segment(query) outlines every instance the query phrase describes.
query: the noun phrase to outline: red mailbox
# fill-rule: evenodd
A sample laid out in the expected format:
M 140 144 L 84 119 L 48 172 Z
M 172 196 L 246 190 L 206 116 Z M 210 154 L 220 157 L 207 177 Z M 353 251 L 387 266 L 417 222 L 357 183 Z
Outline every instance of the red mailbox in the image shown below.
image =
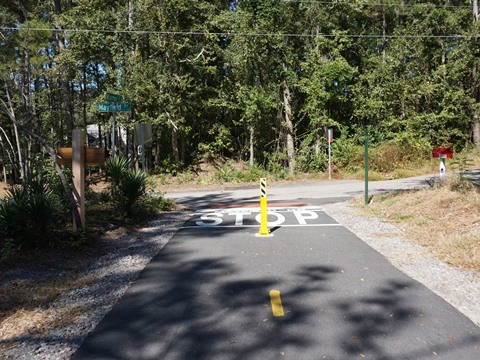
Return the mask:
M 435 158 L 439 158 L 443 159 L 448 158 L 453 158 L 453 153 L 451 149 L 452 148 L 433 148 L 432 153 L 432 157 Z

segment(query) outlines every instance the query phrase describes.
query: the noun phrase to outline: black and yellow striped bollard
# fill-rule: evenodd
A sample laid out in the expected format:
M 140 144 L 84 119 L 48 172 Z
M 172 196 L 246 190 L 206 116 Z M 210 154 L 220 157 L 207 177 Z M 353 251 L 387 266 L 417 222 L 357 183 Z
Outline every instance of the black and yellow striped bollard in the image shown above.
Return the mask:
M 261 236 L 272 236 L 268 228 L 268 224 L 267 203 L 267 179 L 265 178 L 261 178 L 260 181 L 260 230 L 258 234 L 256 235 Z

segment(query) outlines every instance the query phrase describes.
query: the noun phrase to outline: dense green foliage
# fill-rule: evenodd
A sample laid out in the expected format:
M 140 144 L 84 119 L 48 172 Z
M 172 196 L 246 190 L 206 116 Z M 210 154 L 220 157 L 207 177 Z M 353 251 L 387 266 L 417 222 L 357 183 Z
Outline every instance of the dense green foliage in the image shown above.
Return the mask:
M 48 242 L 55 239 L 54 232 L 63 229 L 66 222 L 66 218 L 65 214 L 70 214 L 61 205 L 61 197 L 51 190 L 49 186 L 44 183 L 42 178 L 30 183 L 25 187 L 14 187 L 9 190 L 6 198 L 0 201 L 0 258 L 20 250 L 24 250 L 37 249 L 49 244 Z
M 119 156 L 114 158 L 112 157 L 108 159 L 105 165 L 106 173 L 110 183 L 110 192 L 116 211 L 124 216 L 131 217 L 138 209 L 136 206 L 141 198 L 146 195 L 147 177 L 145 173 L 136 171 L 130 169 L 130 160 L 124 156 Z
M 117 113 L 117 122 L 127 130 L 126 144 L 118 144 L 119 150 L 136 158 L 132 137 L 134 123 L 151 122 L 154 126 L 153 145 L 147 149 L 147 164 L 150 168 L 173 171 L 198 160 L 221 156 L 250 162 L 272 171 L 322 171 L 325 167 L 325 128 L 333 128 L 336 140 L 333 152 L 337 166 L 355 167 L 362 160 L 356 147 L 362 143 L 362 127 L 370 124 L 372 144 L 388 144 L 403 155 L 399 162 L 428 157 L 431 147 L 452 144 L 457 151 L 475 139 L 473 130 L 478 122 L 479 100 L 479 58 L 478 26 L 473 9 L 474 0 L 331 0 L 327 1 L 235 0 L 82 0 L 26 1 L 4 0 L 0 6 L 0 129 L 2 168 L 26 179 L 36 148 L 14 130 L 12 119 L 26 126 L 53 145 L 68 145 L 72 128 L 99 123 L 105 136 L 110 133 L 111 115 L 97 111 L 109 91 L 132 103 L 133 113 Z M 375 164 L 379 171 L 388 170 L 393 164 L 378 158 Z
M 108 200 L 113 206 L 112 210 L 114 214 L 123 219 L 145 220 L 158 211 L 165 210 L 169 210 L 172 205 L 172 203 L 165 199 L 160 195 L 151 196 L 147 194 L 148 176 L 144 172 L 132 170 L 130 166 L 130 160 L 121 154 L 115 158 L 111 157 L 106 161 L 105 167 L 107 178 L 109 185 Z

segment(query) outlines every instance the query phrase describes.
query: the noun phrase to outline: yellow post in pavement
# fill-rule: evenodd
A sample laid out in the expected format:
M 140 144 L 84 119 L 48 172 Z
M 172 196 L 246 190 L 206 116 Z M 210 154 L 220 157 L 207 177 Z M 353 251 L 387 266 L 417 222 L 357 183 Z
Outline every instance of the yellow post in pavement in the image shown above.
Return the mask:
M 266 186 L 267 188 L 267 182 L 266 178 L 261 178 L 260 181 L 260 231 L 258 235 L 261 236 L 271 236 L 270 232 L 268 228 L 267 202 L 267 191 Z

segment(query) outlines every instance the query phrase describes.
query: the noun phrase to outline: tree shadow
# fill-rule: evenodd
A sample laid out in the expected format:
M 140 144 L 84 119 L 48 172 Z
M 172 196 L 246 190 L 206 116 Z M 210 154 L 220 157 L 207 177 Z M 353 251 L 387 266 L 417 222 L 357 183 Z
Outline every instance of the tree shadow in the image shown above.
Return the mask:
M 229 192 L 219 194 L 212 194 L 208 193 L 204 195 L 198 196 L 189 196 L 175 199 L 175 202 L 180 205 L 184 206 L 190 209 L 204 209 L 213 207 L 219 207 L 229 205 L 233 202 L 238 203 L 259 203 L 259 196 L 236 198 L 232 198 Z
M 300 302 L 307 293 L 329 290 L 324 286 L 339 270 L 333 267 L 321 266 L 300 268 L 295 276 L 295 285 L 285 291 L 287 313 L 283 318 L 272 317 L 268 294 L 271 289 L 279 286 L 283 280 L 266 276 L 238 280 L 238 270 L 229 257 L 197 258 L 195 252 L 179 249 L 181 242 L 177 242 L 177 248 L 164 249 L 145 270 L 127 293 L 98 326 L 72 359 L 155 359 L 159 358 L 184 359 L 239 359 L 258 358 L 260 353 L 278 353 L 278 348 L 288 346 L 301 349 L 319 340 L 297 331 L 316 309 L 312 306 Z
M 468 335 L 468 330 L 455 336 L 446 336 L 451 330 L 447 329 L 448 323 L 444 323 L 442 328 L 436 329 L 426 329 L 424 322 L 428 321 L 418 305 L 412 303 L 412 291 L 417 285 L 412 281 L 388 280 L 372 294 L 364 297 L 341 302 L 336 305 L 346 324 L 347 331 L 341 336 L 338 345 L 343 351 L 346 358 L 369 358 L 381 360 L 414 359 L 428 358 L 441 354 L 450 358 L 456 351 L 474 348 L 474 344 L 479 342 L 480 338 L 478 335 Z M 443 342 L 439 340 L 443 338 Z
M 379 289 L 371 296 L 353 301 L 348 301 L 342 302 L 337 305 L 348 325 L 349 331 L 342 339 L 341 346 L 347 354 L 352 354 L 358 356 L 365 356 L 365 354 L 375 354 L 376 358 L 385 359 L 391 359 L 384 352 L 383 346 L 380 343 L 382 338 L 392 335 L 410 322 L 411 318 L 418 315 L 416 309 L 409 306 L 407 301 L 401 292 L 413 284 L 395 281 L 389 281 L 386 285 Z

